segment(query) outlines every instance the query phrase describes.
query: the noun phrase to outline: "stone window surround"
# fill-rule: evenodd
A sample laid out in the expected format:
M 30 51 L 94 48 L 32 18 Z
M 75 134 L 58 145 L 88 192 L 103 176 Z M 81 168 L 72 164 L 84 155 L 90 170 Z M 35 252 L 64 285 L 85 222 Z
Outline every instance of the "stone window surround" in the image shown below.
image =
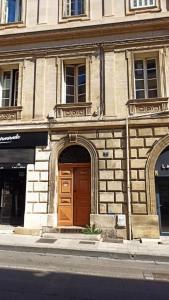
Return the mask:
M 58 7 L 59 15 L 59 23 L 71 22 L 76 21 L 85 21 L 90 19 L 90 1 L 92 0 L 86 0 L 85 7 L 85 14 L 81 15 L 73 16 L 64 16 L 64 12 L 65 0 L 60 0 L 58 1 L 59 9 Z
M 162 11 L 161 10 L 161 0 L 156 0 L 156 5 L 152 7 L 138 8 L 131 8 L 130 1 L 132 0 L 128 0 L 124 1 L 126 2 L 126 15 L 132 15 L 142 13 L 146 13 L 151 12 L 153 13 Z
M 135 59 L 154 58 L 156 58 L 157 62 L 157 66 L 158 94 L 158 98 L 162 99 L 163 98 L 167 98 L 166 85 L 166 71 L 164 65 L 165 67 L 165 59 L 166 53 L 165 49 L 159 49 L 153 50 L 155 49 L 147 50 L 142 50 L 140 49 L 136 51 L 127 51 L 126 53 L 126 57 L 128 64 L 128 81 L 129 97 L 129 101 L 126 103 L 128 104 L 132 101 L 130 100 L 138 101 L 142 101 L 143 103 L 144 99 L 135 99 L 135 89 L 134 68 L 134 63 Z M 153 98 L 151 102 L 153 103 Z M 145 100 L 149 100 L 150 99 L 145 99 Z
M 27 0 L 22 0 L 22 8 L 21 17 L 21 21 L 14 22 L 10 23 L 2 23 L 2 17 L 3 19 L 2 13 L 2 9 L 1 9 L 0 18 L 0 29 L 16 28 L 25 27 L 26 25 L 26 18 L 27 4 Z M 0 0 L 0 8 L 3 8 L 2 7 L 2 1 L 4 0 Z
M 80 56 L 72 55 L 72 57 L 68 56 L 62 56 L 57 58 L 57 102 L 56 107 L 55 109 L 59 108 L 59 110 L 61 110 L 63 105 L 63 107 L 64 109 L 66 104 L 67 110 L 70 106 L 70 108 L 78 106 L 79 109 L 81 105 L 83 108 L 85 104 L 85 107 L 88 103 L 90 107 L 91 106 L 90 87 L 90 64 L 91 62 L 90 55 L 84 55 Z M 64 93 L 65 89 L 64 72 L 64 65 L 67 64 L 80 64 L 83 63 L 86 65 L 86 102 L 81 104 L 81 103 L 67 104 L 66 101 Z M 58 114 L 63 116 L 62 112 Z
M 14 68 L 18 68 L 19 72 L 18 83 L 18 93 L 17 106 L 1 107 L 0 108 L 0 121 L 5 120 L 14 120 L 19 119 L 21 118 L 22 104 L 22 92 L 23 74 L 24 62 L 22 61 L 18 62 L 12 62 L 6 63 L 0 62 L 0 75 L 2 71 L 9 70 Z

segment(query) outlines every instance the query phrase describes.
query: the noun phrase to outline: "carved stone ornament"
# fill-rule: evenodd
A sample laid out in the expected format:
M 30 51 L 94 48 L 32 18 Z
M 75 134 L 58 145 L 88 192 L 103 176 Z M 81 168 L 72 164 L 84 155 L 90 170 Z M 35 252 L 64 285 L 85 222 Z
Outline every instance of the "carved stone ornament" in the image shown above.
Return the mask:
M 127 104 L 128 106 L 130 116 L 131 115 L 135 114 L 148 113 L 153 113 L 160 112 L 168 110 L 168 98 L 157 98 L 153 99 L 143 99 L 133 100 L 129 100 Z
M 64 118 L 81 117 L 90 116 L 91 114 L 91 109 L 92 103 L 72 103 L 68 104 L 57 104 L 55 108 L 56 113 L 56 117 L 59 118 Z
M 17 120 L 21 118 L 21 115 L 22 107 L 18 106 L 19 107 L 1 107 L 0 110 L 0 121 L 4 121 Z
M 77 133 L 69 133 L 68 136 L 69 142 L 72 143 L 76 143 L 77 141 Z

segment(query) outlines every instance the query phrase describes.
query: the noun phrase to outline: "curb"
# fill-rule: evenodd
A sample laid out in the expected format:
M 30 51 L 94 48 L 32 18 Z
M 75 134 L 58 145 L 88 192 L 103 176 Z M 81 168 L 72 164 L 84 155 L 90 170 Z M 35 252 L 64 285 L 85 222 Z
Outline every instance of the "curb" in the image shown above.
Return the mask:
M 55 248 L 35 247 L 27 246 L 7 245 L 0 245 L 0 251 L 4 251 L 25 252 L 30 252 L 40 254 L 52 254 L 70 256 L 78 256 L 98 258 L 104 258 L 116 260 L 126 260 L 137 261 L 156 262 L 161 263 L 159 262 L 169 263 L 169 256 L 160 256 L 156 255 L 140 254 L 124 253 L 97 251 L 93 250 L 83 250 L 69 249 Z

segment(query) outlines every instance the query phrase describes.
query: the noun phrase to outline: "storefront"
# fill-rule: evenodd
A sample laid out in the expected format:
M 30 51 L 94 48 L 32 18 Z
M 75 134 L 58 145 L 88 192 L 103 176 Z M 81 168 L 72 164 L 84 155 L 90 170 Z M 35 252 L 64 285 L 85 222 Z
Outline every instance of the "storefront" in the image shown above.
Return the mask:
M 26 184 L 26 178 L 27 164 L 35 164 L 35 148 L 39 146 L 47 146 L 47 139 L 48 135 L 47 132 L 19 132 L 15 133 L 8 133 L 0 135 L 0 224 L 23 225 L 24 221 L 25 204 Z

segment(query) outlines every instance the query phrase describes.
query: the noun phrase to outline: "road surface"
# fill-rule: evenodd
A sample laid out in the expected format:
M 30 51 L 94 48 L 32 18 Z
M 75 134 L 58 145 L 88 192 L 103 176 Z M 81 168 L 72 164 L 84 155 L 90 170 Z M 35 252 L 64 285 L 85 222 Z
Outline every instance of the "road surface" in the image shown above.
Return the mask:
M 40 300 L 50 300 L 54 299 L 65 300 L 125 300 L 169 300 L 169 264 L 151 263 L 105 259 L 101 258 L 93 258 L 57 255 L 51 254 L 45 254 L 29 253 L 10 251 L 0 251 L 0 300 Z

